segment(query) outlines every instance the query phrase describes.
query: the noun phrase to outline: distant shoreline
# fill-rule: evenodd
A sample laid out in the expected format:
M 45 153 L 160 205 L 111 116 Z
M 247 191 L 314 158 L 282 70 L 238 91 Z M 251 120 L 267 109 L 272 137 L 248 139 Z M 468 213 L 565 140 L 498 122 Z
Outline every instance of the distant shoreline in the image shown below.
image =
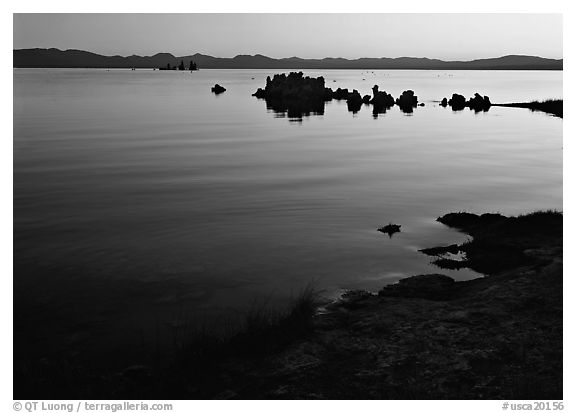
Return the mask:
M 353 70 L 366 71 L 370 70 L 377 71 L 409 71 L 440 71 L 444 69 L 440 69 L 372 69 L 350 68 L 346 69 L 332 68 L 313 69 L 303 68 L 276 68 L 272 69 L 268 68 L 203 68 L 203 70 L 263 70 L 286 71 L 300 71 L 323 70 L 330 71 Z M 116 70 L 130 71 L 133 68 L 125 67 L 15 67 L 14 65 L 13 69 L 65 69 Z M 529 72 L 562 72 L 563 69 L 556 70 L 546 69 L 445 69 L 448 71 L 492 71 L 503 72 L 508 71 L 512 72 L 516 71 Z M 171 72 L 180 72 L 177 70 L 161 70 L 158 68 L 141 67 L 134 70 L 137 70 Z
M 182 61 L 187 66 L 191 60 L 197 63 L 199 69 L 251 69 L 292 70 L 296 69 L 307 70 L 326 70 L 330 69 L 341 70 L 351 69 L 356 70 L 548 70 L 563 70 L 563 59 L 551 59 L 534 56 L 511 55 L 494 58 L 465 61 L 445 61 L 437 59 L 410 57 L 386 58 L 388 57 L 351 59 L 337 58 L 305 59 L 294 57 L 276 59 L 261 55 L 239 55 L 232 58 L 221 58 L 197 53 L 192 55 L 176 56 L 169 53 L 159 53 L 152 56 L 105 56 L 81 50 L 66 50 L 33 48 L 35 49 L 13 49 L 13 68 L 92 68 L 117 69 L 124 68 L 149 69 L 179 65 Z

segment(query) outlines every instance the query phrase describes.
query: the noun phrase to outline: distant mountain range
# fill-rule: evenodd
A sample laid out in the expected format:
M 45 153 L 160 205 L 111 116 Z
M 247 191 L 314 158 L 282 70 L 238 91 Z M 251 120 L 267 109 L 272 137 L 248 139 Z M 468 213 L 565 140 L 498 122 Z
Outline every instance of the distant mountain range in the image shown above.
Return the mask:
M 367 58 L 351 59 L 339 58 L 305 59 L 294 57 L 276 59 L 261 55 L 239 55 L 232 58 L 221 58 L 200 54 L 177 57 L 169 53 L 159 53 L 152 56 L 105 56 L 81 50 L 37 49 L 18 49 L 13 51 L 13 68 L 164 68 L 169 64 L 173 67 L 179 65 L 182 60 L 187 68 L 190 61 L 194 61 L 200 69 L 367 69 L 402 69 L 445 70 L 563 70 L 563 59 L 550 59 L 534 56 L 510 55 L 496 58 L 480 59 L 468 61 L 444 61 L 437 59 L 406 57 L 392 58 Z

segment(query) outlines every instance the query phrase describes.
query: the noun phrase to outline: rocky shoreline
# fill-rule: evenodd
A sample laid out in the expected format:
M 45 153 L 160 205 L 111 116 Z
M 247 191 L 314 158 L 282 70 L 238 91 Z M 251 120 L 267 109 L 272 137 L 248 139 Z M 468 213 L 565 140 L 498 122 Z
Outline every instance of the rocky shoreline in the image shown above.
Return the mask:
M 439 221 L 472 235 L 473 240 L 462 245 L 430 249 L 425 252 L 438 256 L 457 249 L 465 249 L 467 256 L 462 265 L 481 270 L 488 276 L 474 280 L 458 282 L 442 274 L 429 274 L 410 277 L 384 288 L 377 294 L 361 291 L 349 291 L 339 301 L 328 306 L 328 312 L 314 318 L 312 328 L 306 337 L 277 353 L 247 359 L 229 358 L 218 366 L 218 390 L 194 386 L 194 396 L 219 398 L 298 399 L 562 399 L 562 213 L 550 211 L 509 218 L 496 214 L 479 215 L 460 213 L 444 215 Z
M 310 289 L 301 294 L 289 311 L 278 315 L 263 310 L 250 315 L 241 331 L 231 337 L 220 337 L 200 332 L 180 343 L 176 352 L 162 355 L 156 363 L 148 361 L 111 372 L 104 366 L 97 371 L 82 365 L 45 360 L 42 365 L 15 374 L 19 397 L 39 395 L 45 398 L 140 399 L 543 399 L 562 400 L 563 339 L 563 275 L 562 212 L 544 211 L 516 217 L 488 214 L 451 213 L 438 218 L 439 222 L 469 234 L 473 239 L 459 245 L 437 246 L 421 250 L 440 268 L 469 267 L 487 276 L 460 282 L 440 273 L 417 275 L 383 287 L 379 292 L 347 291 L 337 302 L 321 303 L 316 292 Z

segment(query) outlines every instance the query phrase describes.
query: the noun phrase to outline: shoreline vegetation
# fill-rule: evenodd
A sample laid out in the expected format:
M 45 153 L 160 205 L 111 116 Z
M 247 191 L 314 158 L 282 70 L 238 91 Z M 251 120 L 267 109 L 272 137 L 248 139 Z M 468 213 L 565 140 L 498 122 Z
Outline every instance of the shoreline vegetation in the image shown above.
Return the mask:
M 458 282 L 442 274 L 425 274 L 406 278 L 395 284 L 385 286 L 376 294 L 365 291 L 348 291 L 337 301 L 326 304 L 312 285 L 304 289 L 286 310 L 278 312 L 262 307 L 248 314 L 238 331 L 222 336 L 201 327 L 183 336 L 171 354 L 163 354 L 163 363 L 134 365 L 117 372 L 89 371 L 79 366 L 45 362 L 33 369 L 15 370 L 15 399 L 46 398 L 215 399 L 562 399 L 562 213 L 557 211 L 539 211 L 511 218 L 496 214 L 449 213 L 437 219 L 440 223 L 470 235 L 472 239 L 460 245 L 430 247 L 420 251 L 432 257 L 439 268 L 447 268 L 456 263 L 486 274 L 483 278 Z
M 540 111 L 548 113 L 558 117 L 563 118 L 563 99 L 550 99 L 543 101 L 534 101 L 523 103 L 514 103 L 496 104 L 492 104 L 492 106 L 509 107 L 523 108 L 527 108 L 533 111 Z

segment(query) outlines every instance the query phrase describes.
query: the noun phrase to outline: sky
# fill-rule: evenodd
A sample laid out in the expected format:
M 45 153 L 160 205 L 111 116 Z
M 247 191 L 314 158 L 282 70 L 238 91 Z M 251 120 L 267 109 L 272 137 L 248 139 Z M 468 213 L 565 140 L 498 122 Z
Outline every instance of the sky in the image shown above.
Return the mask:
M 514 54 L 533 55 L 550 58 L 562 58 L 562 14 L 255 14 L 13 14 L 13 48 L 41 48 L 78 49 L 106 55 L 151 55 L 161 52 L 168 52 L 178 56 L 201 53 L 219 57 L 232 57 L 239 54 L 261 54 L 275 58 L 296 56 L 304 58 L 342 57 L 347 58 L 374 57 L 426 57 L 447 60 L 469 60 Z

